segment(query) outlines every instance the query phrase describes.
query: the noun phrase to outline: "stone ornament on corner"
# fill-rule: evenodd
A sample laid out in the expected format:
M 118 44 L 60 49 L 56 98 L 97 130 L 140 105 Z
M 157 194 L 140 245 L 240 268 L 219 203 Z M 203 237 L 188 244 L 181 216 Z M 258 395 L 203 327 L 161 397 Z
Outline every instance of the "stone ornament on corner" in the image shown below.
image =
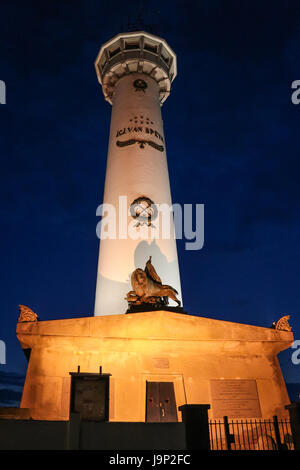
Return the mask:
M 35 322 L 39 321 L 39 319 L 36 313 L 32 311 L 29 307 L 23 305 L 19 305 L 19 314 L 18 323 L 29 322 Z
M 277 330 L 287 331 L 291 331 L 292 329 L 292 328 L 289 324 L 290 315 L 288 315 L 281 317 L 277 322 L 273 322 L 272 327 L 273 328 Z

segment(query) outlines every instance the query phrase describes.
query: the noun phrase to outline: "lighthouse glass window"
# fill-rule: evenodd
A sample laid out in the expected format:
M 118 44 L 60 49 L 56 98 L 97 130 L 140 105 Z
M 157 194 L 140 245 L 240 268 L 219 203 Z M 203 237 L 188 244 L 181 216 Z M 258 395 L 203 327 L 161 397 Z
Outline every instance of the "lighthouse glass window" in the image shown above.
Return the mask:
M 139 49 L 139 43 L 137 39 L 135 38 L 133 39 L 127 39 L 125 42 L 125 50 L 135 50 Z

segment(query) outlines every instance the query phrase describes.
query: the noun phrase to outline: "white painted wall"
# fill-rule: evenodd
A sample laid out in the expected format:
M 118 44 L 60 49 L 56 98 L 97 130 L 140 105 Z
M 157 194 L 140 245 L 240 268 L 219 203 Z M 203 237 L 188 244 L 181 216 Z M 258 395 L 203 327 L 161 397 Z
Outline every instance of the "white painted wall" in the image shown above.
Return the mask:
M 104 203 L 114 204 L 118 212 L 119 195 L 127 196 L 129 206 L 138 196 L 146 196 L 158 204 L 166 203 L 172 205 L 165 145 L 160 139 L 145 132 L 146 126 L 156 130 L 164 138 L 162 117 L 157 82 L 146 74 L 132 73 L 123 77 L 116 83 L 114 92 L 104 195 Z M 127 302 L 125 298 L 128 291 L 132 290 L 130 279 L 131 273 L 138 267 L 144 269 L 147 260 L 152 254 L 152 262 L 163 283 L 173 286 L 179 293 L 178 297 L 181 301 L 181 287 L 177 255 L 176 240 L 152 239 L 142 240 L 120 239 L 114 240 L 108 239 L 101 240 L 100 244 L 94 316 L 126 313 L 127 307 Z M 137 143 L 124 147 L 119 147 L 115 144 L 117 139 L 124 141 L 133 138 L 150 139 L 164 146 L 164 152 L 159 151 L 147 144 L 143 150 Z M 143 126 L 143 132 L 131 132 L 116 138 L 117 130 L 132 126 Z M 132 83 L 138 78 L 142 79 L 148 84 L 145 92 L 136 90 Z M 171 299 L 169 305 L 176 305 Z M 134 220 L 128 215 L 128 221 Z M 134 123 L 136 116 L 139 123 Z M 149 125 L 145 123 L 149 117 Z

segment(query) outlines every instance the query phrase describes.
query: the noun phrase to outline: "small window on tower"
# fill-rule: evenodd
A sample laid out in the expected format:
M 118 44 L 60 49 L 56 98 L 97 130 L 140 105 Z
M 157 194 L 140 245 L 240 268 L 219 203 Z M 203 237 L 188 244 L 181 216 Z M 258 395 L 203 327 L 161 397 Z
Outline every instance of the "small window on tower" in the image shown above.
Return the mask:
M 161 54 L 161 56 L 164 62 L 165 62 L 168 66 L 170 62 L 170 57 L 167 51 L 163 48 Z
M 145 42 L 144 49 L 145 50 L 146 50 L 155 54 L 157 54 L 157 46 L 146 43 Z
M 101 69 L 102 71 L 104 67 L 106 62 L 106 58 L 104 54 L 103 54 L 100 60 L 99 65 Z
M 139 49 L 139 43 L 135 41 L 134 42 L 128 41 L 126 41 L 125 44 L 125 50 L 134 50 Z
M 116 55 L 121 51 L 120 47 L 118 47 L 118 48 L 112 51 L 110 51 L 110 57 L 112 57 Z

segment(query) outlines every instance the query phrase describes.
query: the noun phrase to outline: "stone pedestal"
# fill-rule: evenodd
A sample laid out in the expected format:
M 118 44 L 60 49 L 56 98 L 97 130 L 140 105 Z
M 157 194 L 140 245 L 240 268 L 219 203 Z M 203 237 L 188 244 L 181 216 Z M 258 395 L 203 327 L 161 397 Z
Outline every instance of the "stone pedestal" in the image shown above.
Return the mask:
M 147 382 L 168 382 L 173 384 L 176 406 L 206 403 L 212 405 L 208 415 L 213 418 L 220 408 L 220 399 L 222 407 L 230 406 L 233 414 L 238 411 L 238 418 L 260 417 L 267 418 L 289 416 L 285 408 L 290 402 L 277 358 L 279 352 L 290 347 L 293 342 L 293 334 L 288 332 L 164 311 L 131 314 L 21 323 L 17 324 L 17 336 L 23 349 L 31 351 L 21 404 L 21 408 L 29 408 L 32 419 L 49 420 L 68 420 L 70 413 L 70 372 L 76 372 L 79 365 L 81 373 L 98 373 L 101 365 L 103 374 L 109 374 L 109 421 L 124 422 L 143 422 L 146 418 L 146 394 Z M 236 400 L 234 407 L 222 395 L 225 385 L 235 386 Z M 250 391 L 249 402 L 253 399 L 253 389 L 258 396 L 256 406 L 248 406 L 247 398 Z M 215 381 L 219 381 L 219 395 L 215 395 Z M 178 421 L 182 420 L 179 412 Z

